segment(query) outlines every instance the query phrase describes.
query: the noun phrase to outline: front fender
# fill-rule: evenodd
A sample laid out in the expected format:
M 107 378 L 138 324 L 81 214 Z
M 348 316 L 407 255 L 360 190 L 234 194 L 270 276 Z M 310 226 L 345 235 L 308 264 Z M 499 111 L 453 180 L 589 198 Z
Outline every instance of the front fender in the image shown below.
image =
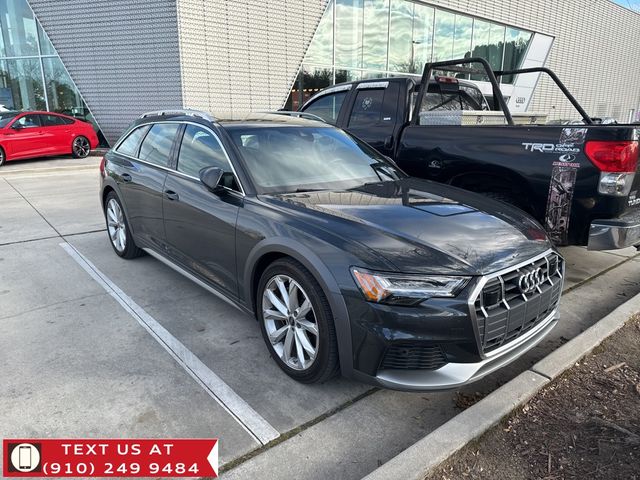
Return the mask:
M 275 253 L 284 254 L 297 260 L 311 272 L 322 288 L 329 302 L 332 311 L 337 339 L 341 370 L 342 375 L 347 377 L 351 376 L 353 369 L 351 331 L 347 308 L 336 279 L 321 259 L 310 249 L 304 245 L 290 238 L 280 237 L 271 237 L 256 244 L 247 257 L 244 270 L 244 280 L 243 285 L 245 294 L 245 301 L 247 305 L 254 305 L 254 294 L 252 282 L 259 260 L 265 255 Z

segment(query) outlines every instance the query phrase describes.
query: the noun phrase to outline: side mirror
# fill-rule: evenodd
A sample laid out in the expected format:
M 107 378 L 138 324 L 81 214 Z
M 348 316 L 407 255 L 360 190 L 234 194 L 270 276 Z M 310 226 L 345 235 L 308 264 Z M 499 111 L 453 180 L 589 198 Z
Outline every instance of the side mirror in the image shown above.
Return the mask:
M 17 122 L 16 122 L 12 125 L 11 129 L 16 130 L 22 129 L 24 127 L 21 125 Z
M 223 170 L 218 167 L 208 167 L 201 170 L 199 176 L 202 183 L 212 192 L 218 192 L 223 188 L 220 184 L 223 174 Z

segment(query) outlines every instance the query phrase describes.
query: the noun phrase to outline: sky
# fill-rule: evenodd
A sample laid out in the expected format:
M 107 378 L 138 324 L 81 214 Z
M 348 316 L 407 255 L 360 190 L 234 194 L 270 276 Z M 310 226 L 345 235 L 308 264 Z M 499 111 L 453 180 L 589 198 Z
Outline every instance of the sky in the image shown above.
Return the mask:
M 629 8 L 640 13 L 640 0 L 613 0 L 617 3 L 627 8 Z

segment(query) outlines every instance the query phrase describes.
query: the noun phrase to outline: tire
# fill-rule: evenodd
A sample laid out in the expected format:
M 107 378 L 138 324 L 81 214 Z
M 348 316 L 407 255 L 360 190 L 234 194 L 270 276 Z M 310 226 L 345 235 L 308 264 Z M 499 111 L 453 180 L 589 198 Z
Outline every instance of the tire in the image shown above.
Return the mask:
M 104 207 L 105 219 L 107 227 L 107 232 L 111 246 L 116 254 L 122 258 L 127 259 L 132 259 L 142 255 L 144 251 L 137 247 L 134 241 L 121 203 L 116 193 L 112 191 L 107 195 Z
M 278 365 L 287 375 L 302 383 L 319 383 L 327 381 L 338 373 L 339 365 L 336 335 L 332 312 L 327 298 L 318 282 L 308 270 L 298 262 L 290 258 L 284 258 L 275 261 L 262 273 L 256 293 L 256 304 L 257 316 L 265 342 L 270 353 Z M 288 296 L 293 291 L 296 299 L 284 302 L 279 283 L 280 280 Z M 273 294 L 280 302 L 279 309 L 271 299 Z M 283 315 L 282 307 L 292 315 Z M 309 348 L 316 351 L 312 359 Z M 302 351 L 302 363 L 298 358 Z M 305 308 L 305 297 L 309 303 Z M 291 281 L 296 285 L 293 289 Z
M 91 150 L 90 142 L 86 137 L 82 136 L 78 136 L 73 140 L 72 145 L 72 154 L 74 158 L 86 158 L 89 154 Z
M 3 150 L 0 146 L 0 167 L 1 167 L 5 164 L 6 160 L 6 155 L 4 149 Z

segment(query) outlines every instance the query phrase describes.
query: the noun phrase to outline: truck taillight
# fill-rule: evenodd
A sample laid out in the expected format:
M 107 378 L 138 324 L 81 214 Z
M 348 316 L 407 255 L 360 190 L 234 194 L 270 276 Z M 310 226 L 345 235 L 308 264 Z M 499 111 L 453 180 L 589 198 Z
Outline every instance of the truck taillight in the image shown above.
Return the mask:
M 638 142 L 634 141 L 588 141 L 585 146 L 585 153 L 595 166 L 604 172 L 635 172 L 638 160 Z
M 618 196 L 625 196 L 629 194 L 634 179 L 638 161 L 638 141 L 588 141 L 585 145 L 585 153 L 589 159 L 601 172 L 598 190 L 600 194 Z

